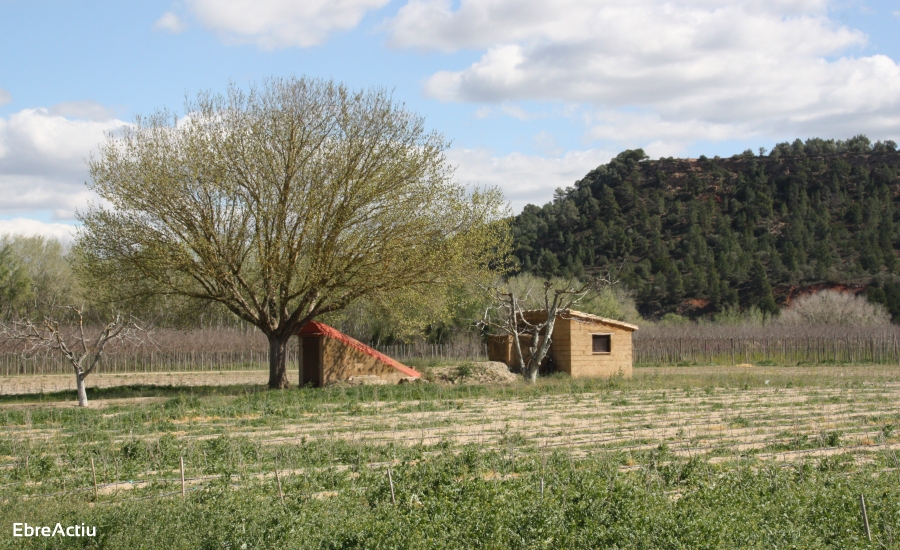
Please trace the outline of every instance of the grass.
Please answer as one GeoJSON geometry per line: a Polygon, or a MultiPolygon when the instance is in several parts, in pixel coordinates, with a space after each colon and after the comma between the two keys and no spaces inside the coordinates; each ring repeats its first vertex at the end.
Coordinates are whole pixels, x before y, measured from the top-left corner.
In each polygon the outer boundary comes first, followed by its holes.
{"type": "MultiPolygon", "coordinates": [[[[424,548],[710,548],[869,548],[858,519],[857,495],[868,492],[869,519],[878,540],[890,547],[900,508],[895,477],[872,477],[868,472],[849,470],[842,461],[793,467],[712,466],[699,461],[666,462],[666,449],[660,449],[637,472],[620,472],[622,457],[616,454],[572,460],[561,452],[544,458],[511,460],[504,454],[466,449],[426,462],[400,462],[392,470],[394,497],[384,471],[363,468],[355,477],[319,472],[285,478],[283,506],[274,481],[237,478],[212,483],[182,499],[177,496],[140,501],[129,500],[89,507],[65,500],[51,500],[38,505],[3,505],[4,517],[26,518],[36,525],[84,523],[98,527],[97,546],[116,548],[424,548]]],[[[80,539],[6,540],[9,547],[82,547],[80,539]]]]}
{"type": "Polygon", "coordinates": [[[9,525],[0,547],[271,548],[714,548],[751,547],[868,548],[859,518],[858,496],[865,493],[876,546],[892,548],[900,525],[899,461],[895,452],[900,421],[900,372],[881,366],[860,367],[727,369],[700,367],[636,369],[634,379],[586,380],[550,377],[533,386],[444,386],[425,384],[266,391],[261,387],[213,386],[185,388],[137,386],[90,390],[95,406],[84,411],[71,406],[72,393],[0,397],[0,518],[40,525],[70,522],[98,526],[97,539],[12,539],[9,525]],[[182,499],[179,464],[184,459],[188,498],[182,499]],[[274,474],[277,466],[285,498],[282,506],[274,474]],[[390,463],[395,496],[385,473],[390,463]]]}

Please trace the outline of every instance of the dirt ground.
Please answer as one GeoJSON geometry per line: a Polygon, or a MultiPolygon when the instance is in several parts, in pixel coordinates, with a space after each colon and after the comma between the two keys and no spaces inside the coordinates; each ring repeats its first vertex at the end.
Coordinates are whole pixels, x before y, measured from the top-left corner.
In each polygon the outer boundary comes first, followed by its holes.
{"type": "MultiPolygon", "coordinates": [[[[514,454],[520,452],[546,453],[565,448],[576,455],[602,451],[619,451],[627,454],[652,453],[662,449],[680,457],[701,457],[712,462],[750,457],[786,462],[844,454],[859,462],[869,462],[881,457],[900,470],[896,449],[900,444],[900,368],[893,366],[825,367],[736,367],[715,368],[726,377],[709,378],[709,367],[635,368],[635,384],[612,384],[581,392],[518,392],[512,380],[487,394],[455,388],[444,397],[422,400],[356,401],[337,398],[301,415],[274,415],[261,421],[259,414],[203,415],[188,411],[161,424],[160,429],[142,436],[152,440],[170,432],[182,438],[246,437],[260,445],[302,444],[312,441],[344,441],[377,445],[418,445],[453,448],[468,444],[514,454]],[[749,371],[764,377],[755,387],[740,382],[749,371]],[[795,387],[787,382],[803,378],[828,382],[795,387]],[[663,383],[642,385],[641,380],[668,375],[663,383]],[[784,378],[784,371],[791,371],[792,379],[784,378]],[[708,380],[728,382],[717,385],[708,380]],[[762,383],[771,377],[772,385],[762,383]]],[[[266,371],[217,373],[167,373],[155,375],[97,375],[93,384],[264,384],[266,371]]],[[[5,393],[15,381],[19,392],[34,387],[65,389],[71,381],[58,377],[24,377],[0,380],[5,393]]],[[[31,430],[27,425],[15,428],[17,437],[55,437],[53,429],[31,430]]],[[[476,366],[462,378],[505,375],[485,367],[478,375],[476,366]]],[[[431,371],[432,378],[460,376],[459,371],[431,371]]],[[[145,402],[133,400],[135,407],[145,406],[145,402]]],[[[97,399],[92,406],[104,406],[97,399]]]]}
{"type": "MultiPolygon", "coordinates": [[[[241,385],[262,385],[268,382],[268,370],[251,371],[130,373],[117,374],[97,373],[90,375],[87,380],[87,388],[102,388],[131,385],[190,386],[241,385]]],[[[506,385],[518,382],[520,377],[509,372],[505,364],[497,362],[475,362],[466,367],[450,366],[422,369],[425,378],[431,382],[442,384],[501,384],[506,385]]],[[[34,394],[55,392],[75,389],[74,375],[15,375],[13,376],[0,376],[0,395],[34,394]]]]}
{"type": "MultiPolygon", "coordinates": [[[[116,374],[106,373],[93,373],[87,379],[87,388],[102,388],[131,385],[191,386],[210,385],[259,385],[266,384],[268,377],[268,370],[252,371],[188,372],[135,373],[116,374]]],[[[75,375],[17,375],[15,376],[0,376],[0,395],[48,393],[75,389],[75,375]]]]}
{"type": "MultiPolygon", "coordinates": [[[[636,368],[633,375],[637,379],[664,376],[678,376],[686,379],[706,377],[712,375],[722,377],[747,375],[781,377],[785,376],[814,378],[824,375],[841,378],[894,377],[900,378],[900,367],[891,365],[811,366],[796,366],[790,367],[739,365],[733,366],[651,367],[636,368]]],[[[267,383],[268,371],[264,370],[247,371],[128,373],[94,373],[87,379],[88,388],[102,388],[132,385],[189,386],[244,385],[263,385],[267,383]]],[[[422,369],[423,378],[431,382],[446,385],[482,384],[497,385],[513,385],[521,382],[521,377],[510,372],[502,362],[476,362],[461,371],[459,366],[446,366],[422,369]]],[[[15,375],[0,377],[0,395],[10,395],[48,393],[75,389],[74,375],[15,375]]]]}

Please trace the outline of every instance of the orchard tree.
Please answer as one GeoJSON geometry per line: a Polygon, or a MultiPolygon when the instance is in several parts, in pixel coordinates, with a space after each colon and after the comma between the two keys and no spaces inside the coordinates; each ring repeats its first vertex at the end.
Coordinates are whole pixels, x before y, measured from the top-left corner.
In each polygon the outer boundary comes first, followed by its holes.
{"type": "Polygon", "coordinates": [[[64,313],[60,316],[46,315],[41,322],[36,322],[26,317],[7,322],[0,322],[0,341],[20,348],[24,356],[34,356],[42,354],[61,354],[73,370],[76,381],[78,407],[88,407],[85,379],[100,365],[104,353],[110,344],[126,342],[133,344],[141,344],[148,332],[133,319],[118,313],[99,327],[86,327],[83,307],[66,306],[54,308],[64,313]]]}
{"type": "Polygon", "coordinates": [[[109,302],[180,297],[192,302],[217,302],[267,335],[270,349],[269,388],[288,387],[285,361],[288,339],[306,323],[326,313],[340,311],[356,300],[412,288],[420,290],[468,277],[489,276],[503,261],[508,251],[508,208],[497,189],[469,191],[455,181],[444,154],[448,144],[440,134],[425,131],[423,118],[407,110],[382,89],[354,91],[332,81],[290,78],[272,79],[245,92],[232,84],[225,95],[202,93],[186,103],[183,120],[164,110],[137,120],[118,135],[110,135],[97,156],[89,162],[93,190],[105,201],[78,215],[84,226],[75,240],[79,274],[109,302]]]}

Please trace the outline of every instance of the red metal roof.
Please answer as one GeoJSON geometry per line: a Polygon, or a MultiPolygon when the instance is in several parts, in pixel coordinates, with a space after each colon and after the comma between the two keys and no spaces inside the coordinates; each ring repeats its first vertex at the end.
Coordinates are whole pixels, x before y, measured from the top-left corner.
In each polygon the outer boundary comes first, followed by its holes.
{"type": "Polygon", "coordinates": [[[417,378],[421,376],[419,372],[389,357],[324,323],[312,321],[302,327],[298,333],[299,335],[318,336],[325,336],[336,339],[347,345],[352,347],[363,353],[375,358],[408,376],[417,378]]]}

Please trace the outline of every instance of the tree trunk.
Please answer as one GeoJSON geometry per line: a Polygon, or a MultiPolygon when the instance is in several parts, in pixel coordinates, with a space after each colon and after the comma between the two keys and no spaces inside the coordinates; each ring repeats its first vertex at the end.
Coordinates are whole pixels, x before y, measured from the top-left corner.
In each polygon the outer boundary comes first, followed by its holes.
{"type": "Polygon", "coordinates": [[[523,372],[525,379],[528,383],[536,383],[540,372],[541,366],[548,354],[551,343],[551,337],[553,329],[555,325],[555,315],[542,325],[538,325],[532,340],[533,344],[532,353],[526,366],[523,372]]]}
{"type": "Polygon", "coordinates": [[[287,345],[290,340],[290,335],[285,336],[281,335],[268,335],[269,343],[269,368],[270,372],[268,386],[269,389],[284,389],[290,386],[287,376],[286,369],[287,345]]]}
{"type": "Polygon", "coordinates": [[[78,407],[88,407],[88,402],[86,393],[85,380],[86,376],[81,372],[76,371],[76,383],[77,391],[78,407]]]}
{"type": "Polygon", "coordinates": [[[539,372],[540,364],[534,362],[532,360],[526,368],[525,377],[527,382],[533,384],[537,382],[539,372]]]}

